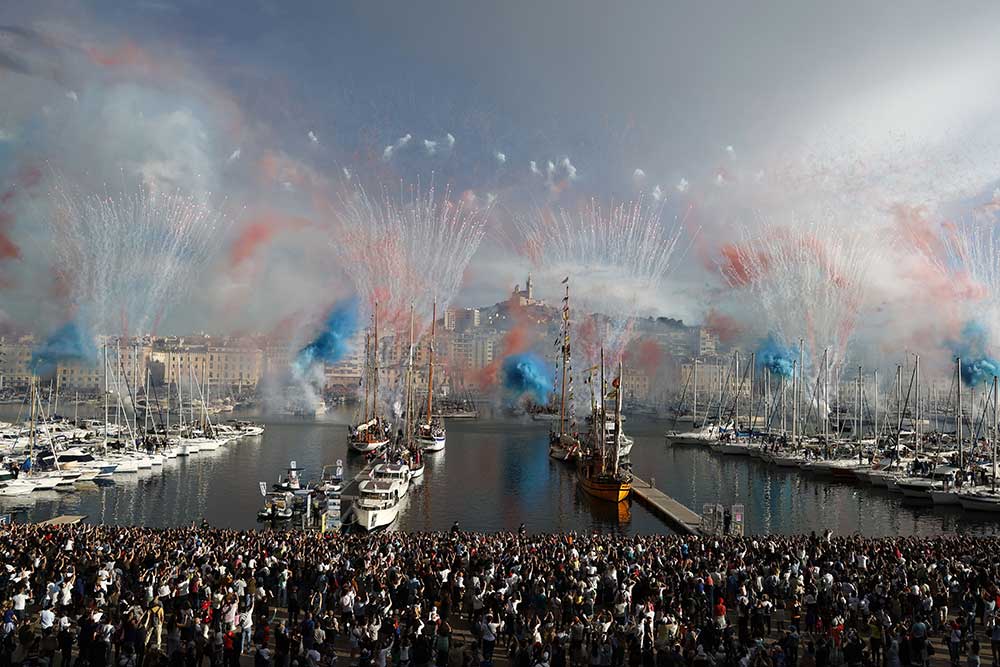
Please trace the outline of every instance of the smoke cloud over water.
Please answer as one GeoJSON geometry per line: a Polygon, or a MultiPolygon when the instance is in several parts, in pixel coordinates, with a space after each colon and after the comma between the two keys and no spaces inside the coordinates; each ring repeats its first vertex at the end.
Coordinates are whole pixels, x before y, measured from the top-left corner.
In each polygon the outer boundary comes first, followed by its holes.
{"type": "Polygon", "coordinates": [[[787,379],[792,378],[796,360],[796,351],[789,347],[784,345],[773,335],[769,335],[761,344],[757,351],[756,361],[759,368],[766,370],[779,377],[787,379]]]}
{"type": "Polygon", "coordinates": [[[350,343],[358,329],[358,299],[352,298],[334,305],[324,321],[321,330],[313,340],[299,351],[295,360],[295,365],[298,372],[304,374],[316,364],[338,362],[350,352],[350,343]]]}
{"type": "Polygon", "coordinates": [[[501,370],[503,387],[515,398],[527,395],[540,404],[546,403],[552,390],[553,368],[541,357],[533,352],[510,355],[504,359],[501,370]]]}
{"type": "Polygon", "coordinates": [[[961,378],[963,383],[971,387],[976,387],[992,381],[993,376],[1000,376],[1000,361],[996,360],[989,352],[989,332],[985,326],[978,322],[970,321],[963,328],[960,340],[951,342],[951,349],[954,355],[961,359],[961,378]]]}
{"type": "Polygon", "coordinates": [[[75,362],[94,363],[97,358],[97,349],[92,335],[80,323],[72,321],[66,323],[57,329],[44,340],[32,353],[30,365],[33,372],[41,378],[52,374],[60,363],[67,362],[75,362]]]}

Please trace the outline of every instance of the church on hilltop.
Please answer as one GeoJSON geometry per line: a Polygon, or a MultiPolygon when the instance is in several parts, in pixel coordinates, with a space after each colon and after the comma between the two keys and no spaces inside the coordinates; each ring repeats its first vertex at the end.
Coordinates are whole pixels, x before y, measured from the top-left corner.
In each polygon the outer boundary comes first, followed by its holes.
{"type": "Polygon", "coordinates": [[[531,275],[529,272],[525,286],[525,289],[521,289],[519,284],[515,286],[511,294],[510,300],[511,304],[519,306],[545,306],[544,301],[533,298],[533,287],[531,275]]]}

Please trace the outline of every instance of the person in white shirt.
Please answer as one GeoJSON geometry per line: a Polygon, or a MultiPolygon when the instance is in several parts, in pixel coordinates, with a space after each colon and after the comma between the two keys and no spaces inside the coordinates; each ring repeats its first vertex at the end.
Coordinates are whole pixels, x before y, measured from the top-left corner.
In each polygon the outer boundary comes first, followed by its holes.
{"type": "Polygon", "coordinates": [[[55,614],[48,608],[41,610],[39,618],[40,620],[40,628],[43,630],[49,629],[53,627],[55,620],[55,614]]]}

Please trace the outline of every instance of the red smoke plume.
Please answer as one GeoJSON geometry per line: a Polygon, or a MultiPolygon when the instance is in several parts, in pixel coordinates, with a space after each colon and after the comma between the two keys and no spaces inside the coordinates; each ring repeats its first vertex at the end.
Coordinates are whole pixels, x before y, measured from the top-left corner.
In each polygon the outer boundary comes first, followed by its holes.
{"type": "Polygon", "coordinates": [[[742,327],[735,318],[720,312],[715,309],[710,309],[706,314],[704,320],[705,327],[719,338],[720,342],[728,344],[734,341],[742,332],[742,327]]]}
{"type": "Polygon", "coordinates": [[[311,222],[305,218],[272,213],[263,213],[247,220],[230,248],[230,264],[234,268],[253,256],[260,248],[270,242],[275,236],[281,232],[296,230],[309,226],[311,222]]]}
{"type": "MultiPolygon", "coordinates": [[[[10,259],[19,259],[21,255],[20,247],[9,237],[9,232],[15,221],[15,216],[7,207],[13,204],[19,196],[33,189],[41,182],[43,174],[39,168],[30,165],[26,165],[19,169],[14,177],[14,181],[0,195],[0,261],[10,259]]],[[[8,280],[3,280],[2,284],[9,284],[8,280]]]]}

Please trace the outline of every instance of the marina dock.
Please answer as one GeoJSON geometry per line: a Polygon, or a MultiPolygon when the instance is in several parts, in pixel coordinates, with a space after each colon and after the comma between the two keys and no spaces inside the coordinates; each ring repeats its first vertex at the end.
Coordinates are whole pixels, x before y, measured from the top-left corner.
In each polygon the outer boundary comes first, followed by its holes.
{"type": "Polygon", "coordinates": [[[633,475],[632,482],[632,493],[638,501],[652,511],[655,515],[664,520],[672,527],[684,534],[693,535],[699,534],[701,529],[702,517],[687,507],[658,489],[651,487],[649,483],[633,475]]]}

